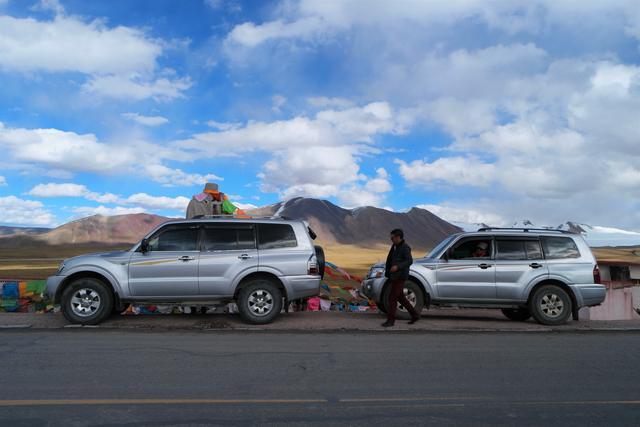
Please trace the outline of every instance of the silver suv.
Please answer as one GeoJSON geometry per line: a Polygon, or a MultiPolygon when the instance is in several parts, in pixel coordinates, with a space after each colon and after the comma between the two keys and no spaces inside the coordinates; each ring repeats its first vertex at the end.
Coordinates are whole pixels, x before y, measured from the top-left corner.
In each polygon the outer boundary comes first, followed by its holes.
{"type": "Polygon", "coordinates": [[[235,301],[243,321],[256,324],[270,323],[288,301],[318,295],[325,260],[322,248],[313,244],[314,233],[305,222],[279,219],[233,219],[221,217],[167,221],[152,231],[140,242],[127,251],[83,255],[63,261],[55,275],[47,279],[47,293],[61,306],[63,314],[70,322],[80,324],[96,324],[104,320],[115,310],[122,310],[125,303],[147,304],[211,305],[235,301]]]}
{"type": "MultiPolygon", "coordinates": [[[[449,236],[423,258],[414,260],[405,289],[405,294],[418,310],[431,306],[477,308],[499,308],[509,319],[523,321],[533,316],[536,321],[546,325],[564,324],[572,316],[574,320],[578,320],[578,310],[582,307],[599,305],[604,301],[606,290],[600,283],[600,273],[595,259],[588,245],[579,234],[541,229],[516,229],[482,228],[475,232],[466,232],[449,236]]],[[[385,303],[388,299],[388,282],[384,275],[384,264],[377,264],[372,267],[362,285],[361,291],[370,298],[375,299],[382,310],[386,311],[385,303]]],[[[408,318],[408,313],[400,306],[399,317],[408,318]]]]}

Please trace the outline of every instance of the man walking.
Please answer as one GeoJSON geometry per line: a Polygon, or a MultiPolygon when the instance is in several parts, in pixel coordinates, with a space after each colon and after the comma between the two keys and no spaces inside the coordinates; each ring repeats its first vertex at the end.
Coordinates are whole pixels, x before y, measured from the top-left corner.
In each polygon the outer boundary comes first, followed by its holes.
{"type": "Polygon", "coordinates": [[[413,262],[411,252],[411,248],[405,243],[404,236],[402,229],[393,229],[390,234],[393,245],[390,250],[386,261],[385,276],[390,279],[390,286],[389,299],[387,303],[387,321],[381,325],[384,327],[389,327],[394,326],[398,301],[410,313],[411,317],[409,324],[413,324],[419,320],[420,316],[404,295],[404,285],[409,276],[410,267],[413,262]]]}

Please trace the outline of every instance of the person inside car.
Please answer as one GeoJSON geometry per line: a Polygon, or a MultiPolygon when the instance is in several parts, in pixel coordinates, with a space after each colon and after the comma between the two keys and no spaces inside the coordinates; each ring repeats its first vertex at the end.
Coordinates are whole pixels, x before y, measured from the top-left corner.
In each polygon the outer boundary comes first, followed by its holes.
{"type": "Polygon", "coordinates": [[[488,253],[488,249],[489,245],[485,242],[479,242],[476,246],[476,247],[472,255],[475,258],[485,258],[489,257],[488,253]]]}

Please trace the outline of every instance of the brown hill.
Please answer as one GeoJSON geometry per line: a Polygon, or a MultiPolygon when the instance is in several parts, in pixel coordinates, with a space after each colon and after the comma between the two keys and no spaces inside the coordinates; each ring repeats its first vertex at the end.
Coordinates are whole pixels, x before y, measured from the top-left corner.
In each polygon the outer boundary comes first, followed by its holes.
{"type": "Polygon", "coordinates": [[[366,246],[381,243],[388,244],[389,231],[395,228],[402,228],[411,244],[420,248],[432,247],[441,241],[446,236],[462,230],[424,209],[414,208],[405,213],[392,212],[387,210],[373,207],[362,207],[350,210],[342,208],[328,201],[308,198],[295,198],[290,200],[250,211],[250,215],[263,216],[279,215],[286,218],[307,220],[322,241],[330,243],[366,246]]]}

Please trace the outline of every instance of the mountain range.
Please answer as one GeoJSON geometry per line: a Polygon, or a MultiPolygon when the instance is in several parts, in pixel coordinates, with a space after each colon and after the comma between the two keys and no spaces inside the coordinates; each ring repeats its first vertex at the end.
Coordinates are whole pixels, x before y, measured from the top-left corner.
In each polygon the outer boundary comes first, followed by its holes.
{"type": "MultiPolygon", "coordinates": [[[[345,209],[325,200],[299,197],[248,211],[251,216],[278,216],[286,218],[307,220],[323,244],[352,245],[369,247],[378,244],[388,244],[388,232],[394,228],[403,228],[411,244],[417,248],[431,248],[447,236],[462,230],[474,231],[487,224],[447,222],[427,210],[415,207],[406,212],[395,212],[374,207],[364,207],[353,209],[345,209]]],[[[135,243],[153,228],[171,218],[150,214],[141,213],[111,216],[96,215],[72,221],[53,229],[38,228],[0,227],[0,248],[33,247],[40,245],[119,245],[135,243]]],[[[613,246],[640,246],[640,233],[615,228],[589,225],[575,222],[568,222],[555,226],[538,226],[527,220],[515,222],[512,227],[558,229],[581,233],[592,247],[613,246]]]]}
{"type": "MultiPolygon", "coordinates": [[[[328,201],[309,198],[294,198],[289,200],[246,212],[253,216],[278,216],[286,218],[307,220],[317,234],[320,241],[326,244],[373,245],[380,243],[388,244],[388,232],[394,228],[402,228],[416,247],[425,248],[432,247],[448,235],[461,230],[426,210],[414,208],[403,214],[373,207],[364,207],[350,210],[342,208],[328,201]]],[[[129,244],[134,243],[156,226],[170,218],[143,213],[111,216],[96,215],[76,220],[49,230],[32,230],[15,228],[0,237],[0,247],[45,245],[85,245],[97,243],[107,245],[129,244]]]]}

